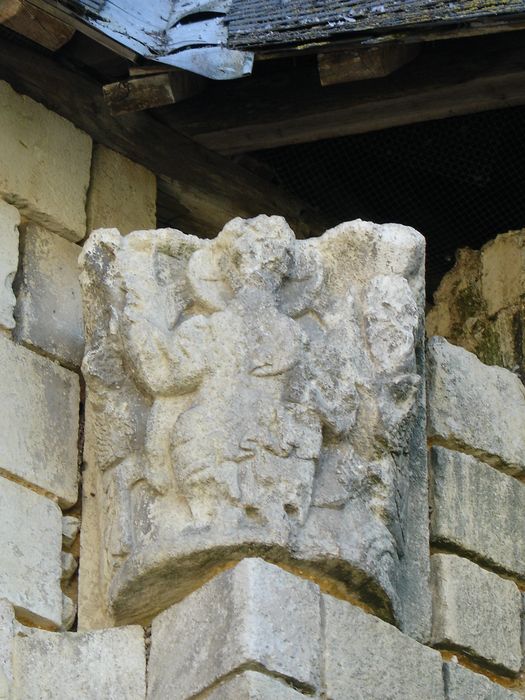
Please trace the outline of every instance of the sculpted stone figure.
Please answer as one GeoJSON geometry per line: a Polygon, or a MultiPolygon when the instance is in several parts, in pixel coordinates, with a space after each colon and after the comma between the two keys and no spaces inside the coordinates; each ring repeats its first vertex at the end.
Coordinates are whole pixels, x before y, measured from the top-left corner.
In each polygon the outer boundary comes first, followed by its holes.
{"type": "Polygon", "coordinates": [[[410,228],[353,222],[339,226],[319,238],[298,242],[283,218],[262,216],[249,220],[233,219],[214,240],[202,240],[175,230],[137,231],[123,238],[115,229],[94,231],[81,256],[87,344],[83,367],[87,385],[86,448],[88,514],[82,541],[90,555],[81,576],[81,615],[90,626],[90,602],[82,603],[83,582],[99,591],[98,602],[116,622],[144,621],[206,579],[217,568],[253,553],[324,579],[338,581],[392,620],[403,616],[399,593],[408,523],[406,511],[413,472],[421,476],[420,453],[414,447],[422,421],[419,350],[422,330],[423,238],[410,228]]]}

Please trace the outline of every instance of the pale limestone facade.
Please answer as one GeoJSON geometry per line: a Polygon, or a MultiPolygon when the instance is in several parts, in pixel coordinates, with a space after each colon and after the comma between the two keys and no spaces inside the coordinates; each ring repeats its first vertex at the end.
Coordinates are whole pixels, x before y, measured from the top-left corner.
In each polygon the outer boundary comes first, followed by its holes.
{"type": "Polygon", "coordinates": [[[77,265],[79,246],[37,225],[30,224],[25,227],[22,239],[20,269],[18,284],[17,306],[15,310],[16,324],[14,335],[17,341],[31,348],[42,350],[48,356],[64,365],[75,368],[80,366],[83,357],[84,347],[81,296],[77,265]]]}
{"type": "Polygon", "coordinates": [[[155,231],[155,174],[96,144],[67,122],[1,83],[0,133],[0,542],[0,699],[82,698],[88,700],[300,700],[519,700],[523,696],[525,398],[518,376],[516,337],[508,335],[525,297],[521,238],[513,233],[461,258],[467,267],[446,278],[426,326],[449,339],[431,339],[424,363],[422,238],[409,228],[355,222],[343,224],[316,241],[296,242],[283,219],[234,220],[210,243],[173,231],[155,231]],[[497,354],[488,357],[477,330],[485,332],[493,320],[497,354]],[[457,319],[458,297],[472,287],[466,319],[457,319]],[[84,322],[87,424],[83,420],[84,388],[79,366],[84,351],[84,322]],[[78,257],[82,253],[85,314],[81,310],[78,257]],[[121,230],[94,234],[84,246],[87,225],[121,230]]]}
{"type": "Polygon", "coordinates": [[[118,228],[123,235],[137,230],[156,228],[156,177],[151,171],[104,146],[97,144],[93,148],[92,175],[87,200],[87,232],[100,228],[118,228]]]}
{"type": "Polygon", "coordinates": [[[90,178],[90,170],[92,147],[91,139],[69,122],[26,97],[18,94],[5,82],[0,81],[0,196],[15,207],[27,218],[72,241],[78,241],[85,237],[86,231],[85,201],[90,178]]]}

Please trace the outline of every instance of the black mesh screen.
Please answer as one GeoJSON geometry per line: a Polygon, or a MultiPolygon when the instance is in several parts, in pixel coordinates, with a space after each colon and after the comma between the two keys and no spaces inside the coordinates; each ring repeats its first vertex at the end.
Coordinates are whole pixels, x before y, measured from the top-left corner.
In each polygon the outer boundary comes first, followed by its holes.
{"type": "Polygon", "coordinates": [[[320,209],[332,224],[356,218],[368,219],[379,223],[394,222],[412,225],[427,237],[427,277],[429,295],[433,292],[445,272],[453,265],[455,249],[466,246],[477,248],[497,234],[512,229],[525,227],[525,106],[395,128],[388,130],[262,151],[252,155],[269,166],[279,184],[320,209]]]}

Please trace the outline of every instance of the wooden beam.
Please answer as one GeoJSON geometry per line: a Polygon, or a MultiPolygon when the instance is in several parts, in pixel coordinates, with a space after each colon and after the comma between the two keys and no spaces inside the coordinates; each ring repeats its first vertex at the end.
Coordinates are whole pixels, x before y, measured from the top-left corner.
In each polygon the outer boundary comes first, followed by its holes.
{"type": "Polygon", "coordinates": [[[0,24],[52,51],[56,51],[71,39],[75,32],[74,28],[49,14],[35,7],[24,0],[3,0],[0,4],[0,24]]]}
{"type": "Polygon", "coordinates": [[[507,48],[508,34],[502,42],[490,38],[462,40],[425,47],[418,58],[400,71],[385,78],[346,85],[320,86],[315,69],[283,72],[223,85],[213,85],[204,98],[197,96],[191,102],[177,105],[159,115],[167,123],[211,149],[228,155],[384,129],[391,127],[525,104],[525,44],[522,37],[516,37],[517,48],[507,48]]]}
{"type": "Polygon", "coordinates": [[[203,77],[183,71],[171,71],[167,72],[145,75],[104,85],[103,89],[104,99],[112,115],[117,115],[159,107],[180,102],[204,90],[208,81],[203,77]]]}
{"type": "Polygon", "coordinates": [[[180,204],[190,213],[197,200],[201,209],[198,213],[201,229],[206,221],[206,230],[189,230],[186,232],[213,235],[234,215],[248,217],[263,213],[280,214],[286,217],[298,235],[320,234],[326,224],[317,213],[296,198],[282,191],[278,187],[227,159],[206,149],[161,123],[148,114],[142,113],[113,117],[104,103],[101,85],[89,78],[62,65],[54,57],[44,55],[0,37],[0,79],[6,80],[16,90],[40,102],[67,119],[92,136],[95,141],[115,150],[150,169],[159,176],[172,181],[180,204]]]}
{"type": "Polygon", "coordinates": [[[369,79],[373,79],[387,76],[415,58],[419,52],[419,46],[411,44],[386,44],[377,46],[365,47],[347,51],[320,53],[318,57],[318,66],[321,84],[325,86],[369,79]]]}

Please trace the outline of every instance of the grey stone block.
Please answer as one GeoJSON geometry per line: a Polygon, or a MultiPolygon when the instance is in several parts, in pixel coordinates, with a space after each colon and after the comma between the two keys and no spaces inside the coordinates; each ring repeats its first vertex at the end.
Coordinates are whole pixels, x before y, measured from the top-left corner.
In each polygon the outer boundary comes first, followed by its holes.
{"type": "Polygon", "coordinates": [[[57,496],[61,504],[67,506],[75,504],[78,496],[78,456],[79,380],[76,374],[0,335],[0,384],[2,391],[2,400],[0,404],[0,469],[41,489],[57,496]]]}
{"type": "Polygon", "coordinates": [[[291,687],[281,680],[253,671],[247,671],[243,673],[225,681],[205,696],[209,700],[304,700],[312,695],[306,696],[291,687]]]}
{"type": "Polygon", "coordinates": [[[459,449],[516,474],[525,474],[525,388],[518,377],[510,371],[500,367],[484,365],[471,353],[459,347],[449,344],[444,338],[434,337],[428,343],[427,360],[428,435],[433,442],[455,449],[459,449]]]}
{"type": "Polygon", "coordinates": [[[433,506],[431,521],[431,536],[434,543],[452,545],[520,578],[525,578],[525,485],[470,456],[442,448],[436,447],[431,450],[433,506]]]}
{"type": "Polygon", "coordinates": [[[45,698],[76,698],[83,700],[145,700],[145,650],[143,629],[137,626],[131,626],[85,633],[50,633],[38,630],[27,636],[16,636],[14,643],[14,700],[41,700],[45,698]]]}
{"type": "Polygon", "coordinates": [[[21,281],[15,314],[17,321],[15,336],[19,341],[36,348],[62,363],[70,366],[79,367],[82,360],[84,346],[81,296],[79,279],[78,258],[81,248],[77,245],[36,225],[29,225],[23,236],[23,254],[21,272],[21,281]]]}
{"type": "Polygon", "coordinates": [[[151,654],[149,664],[148,700],[185,700],[202,691],[226,675],[248,664],[258,664],[272,673],[292,679],[298,685],[313,689],[320,685],[320,595],[318,587],[310,582],[297,577],[259,559],[245,559],[234,568],[220,574],[183,600],[162,613],[153,621],[151,654]]]}
{"type": "Polygon", "coordinates": [[[323,595],[325,615],[325,672],[327,697],[333,700],[365,699],[374,700],[444,700],[441,656],[438,652],[422,645],[381,620],[344,601],[323,595]]]}
{"type": "Polygon", "coordinates": [[[20,616],[29,622],[56,628],[60,627],[62,620],[62,592],[60,587],[62,534],[60,509],[53,501],[0,476],[0,598],[5,598],[17,609],[20,616]]]}
{"type": "Polygon", "coordinates": [[[13,314],[16,299],[12,288],[12,284],[18,267],[19,243],[18,225],[20,221],[20,216],[18,210],[0,199],[0,326],[9,329],[13,328],[15,324],[13,314]]]}
{"type": "Polygon", "coordinates": [[[521,596],[516,584],[482,568],[470,561],[455,555],[436,554],[431,557],[431,566],[433,601],[433,642],[443,647],[459,650],[507,674],[516,674],[520,670],[522,659],[520,619],[521,605],[521,596]]]}
{"type": "Polygon", "coordinates": [[[497,684],[492,682],[487,678],[455,663],[450,662],[444,664],[444,673],[446,693],[447,700],[519,700],[519,696],[515,693],[497,684]]]}

